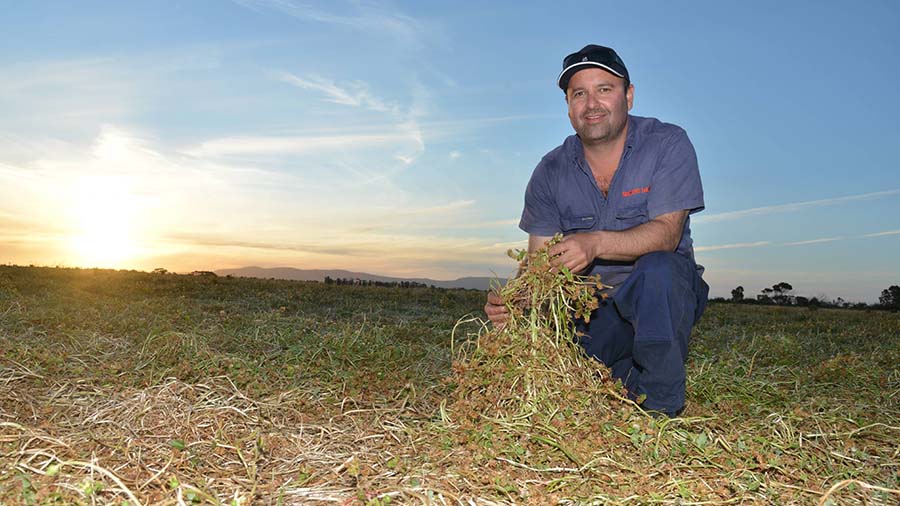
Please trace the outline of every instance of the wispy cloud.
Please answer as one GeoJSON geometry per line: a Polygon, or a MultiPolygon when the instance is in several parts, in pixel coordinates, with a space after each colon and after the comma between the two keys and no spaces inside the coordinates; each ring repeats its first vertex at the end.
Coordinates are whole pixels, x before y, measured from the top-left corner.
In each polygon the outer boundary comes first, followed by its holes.
{"type": "MultiPolygon", "coordinates": [[[[368,83],[358,80],[341,83],[319,75],[311,75],[302,77],[286,72],[274,72],[275,78],[298,88],[317,92],[323,95],[326,102],[383,113],[389,123],[382,130],[402,132],[410,143],[395,151],[392,158],[402,164],[392,170],[378,171],[374,179],[388,178],[399,173],[402,169],[411,165],[425,152],[425,136],[420,125],[421,118],[426,114],[425,104],[429,94],[428,90],[415,79],[408,83],[410,100],[408,107],[402,107],[395,102],[389,102],[373,93],[368,83]]],[[[359,117],[354,117],[355,126],[359,117]]]]}
{"type": "Polygon", "coordinates": [[[407,132],[387,134],[356,134],[321,136],[246,136],[226,137],[205,141],[196,146],[185,149],[184,153],[192,156],[203,157],[210,157],[234,155],[271,154],[297,154],[323,150],[350,149],[402,142],[419,142],[407,132]]]}
{"type": "Polygon", "coordinates": [[[702,252],[722,250],[754,248],[765,246],[796,246],[820,244],[864,238],[873,238],[900,235],[900,229],[896,229],[855,236],[839,236],[783,243],[773,243],[769,241],[762,241],[709,246],[695,246],[694,250],[698,252],[702,252]]]}
{"type": "Polygon", "coordinates": [[[892,230],[862,235],[861,237],[866,238],[881,237],[885,236],[900,235],[900,229],[895,229],[897,230],[892,230]]]}
{"type": "Polygon", "coordinates": [[[847,202],[872,200],[900,195],[900,189],[899,189],[824,199],[767,206],[707,215],[701,215],[691,218],[692,223],[713,223],[733,220],[756,216],[794,212],[806,209],[827,206],[847,202]]]}
{"type": "Polygon", "coordinates": [[[11,214],[4,213],[0,210],[0,231],[14,230],[19,229],[23,229],[30,224],[18,218],[11,214]]]}
{"type": "Polygon", "coordinates": [[[817,239],[807,240],[794,242],[784,243],[783,246],[797,246],[804,245],[825,243],[844,240],[846,238],[840,236],[836,237],[822,238],[817,239]]]}
{"type": "Polygon", "coordinates": [[[26,170],[20,167],[0,162],[0,179],[17,180],[21,182],[24,180],[33,182],[38,181],[39,178],[32,171],[26,170]]]}
{"type": "Polygon", "coordinates": [[[301,242],[297,243],[272,241],[270,242],[260,241],[242,240],[220,235],[197,233],[177,233],[168,235],[165,239],[177,242],[185,243],[198,247],[212,247],[235,248],[254,249],[311,253],[334,255],[368,256],[374,253],[370,248],[366,248],[361,245],[355,246],[343,246],[335,245],[327,246],[310,242],[305,243],[301,242]]]}
{"type": "Polygon", "coordinates": [[[268,9],[275,10],[298,19],[347,27],[361,31],[394,37],[403,43],[420,46],[423,34],[427,32],[421,21],[400,12],[391,10],[370,2],[336,3],[332,10],[290,0],[233,0],[238,4],[257,11],[268,9]]]}
{"type": "Polygon", "coordinates": [[[452,225],[446,228],[459,229],[479,229],[502,228],[514,227],[519,224],[520,220],[519,218],[512,218],[514,219],[497,220],[471,223],[461,223],[452,225]]]}
{"type": "Polygon", "coordinates": [[[79,92],[88,91],[96,93],[107,93],[117,88],[118,80],[114,77],[121,77],[121,72],[115,72],[115,60],[108,58],[87,58],[89,59],[55,60],[5,65],[0,74],[4,78],[0,83],[0,90],[4,95],[67,87],[79,92]]]}
{"type": "Polygon", "coordinates": [[[0,119],[0,128],[12,132],[22,132],[32,128],[43,133],[57,129],[69,132],[80,129],[87,125],[93,126],[100,118],[117,118],[131,111],[136,86],[121,62],[106,58],[90,58],[91,59],[56,60],[6,64],[0,67],[0,103],[5,113],[0,119]]]}
{"type": "Polygon", "coordinates": [[[528,240],[523,239],[523,240],[508,242],[498,243],[494,243],[484,248],[489,250],[496,251],[505,251],[511,249],[523,249],[527,248],[528,244],[528,240]]]}
{"type": "Polygon", "coordinates": [[[893,230],[889,230],[853,236],[840,236],[824,238],[785,243],[781,244],[783,246],[794,246],[814,244],[826,243],[864,238],[874,238],[900,235],[900,229],[895,229],[893,230]]]}
{"type": "Polygon", "coordinates": [[[444,214],[450,212],[455,212],[459,210],[473,207],[477,202],[474,200],[457,200],[446,204],[410,209],[403,211],[403,214],[416,215],[416,216],[427,215],[444,214]]]}
{"type": "Polygon", "coordinates": [[[250,240],[225,234],[185,232],[168,234],[166,240],[188,250],[202,250],[207,257],[234,258],[238,265],[247,265],[247,250],[252,250],[253,263],[259,265],[300,265],[310,268],[328,268],[353,266],[358,269],[390,275],[404,274],[439,275],[441,265],[452,266],[452,277],[469,274],[483,275],[487,272],[511,270],[512,261],[502,253],[511,247],[523,247],[525,242],[495,243],[473,238],[455,238],[415,235],[362,235],[334,237],[306,237],[293,240],[250,240]]]}
{"type": "Polygon", "coordinates": [[[318,75],[312,75],[306,78],[302,78],[286,72],[276,73],[276,78],[281,81],[303,89],[317,91],[325,94],[327,102],[356,107],[363,107],[374,111],[398,113],[400,108],[395,104],[389,104],[371,93],[369,85],[362,81],[354,81],[341,86],[333,81],[318,75]]]}
{"type": "Polygon", "coordinates": [[[694,249],[697,252],[715,251],[720,250],[741,249],[762,247],[771,245],[772,243],[768,241],[756,241],[758,242],[738,243],[709,246],[695,246],[694,249]]]}

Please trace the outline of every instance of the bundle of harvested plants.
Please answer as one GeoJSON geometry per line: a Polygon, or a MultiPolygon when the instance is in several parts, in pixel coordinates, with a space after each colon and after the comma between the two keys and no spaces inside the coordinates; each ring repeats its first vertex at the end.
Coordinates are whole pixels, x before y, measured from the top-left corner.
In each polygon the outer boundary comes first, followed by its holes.
{"type": "Polygon", "coordinates": [[[562,238],[557,235],[544,247],[530,254],[525,251],[509,252],[520,264],[519,275],[498,290],[510,312],[509,321],[501,328],[485,329],[458,355],[451,380],[458,386],[448,414],[452,421],[473,428],[472,432],[483,436],[485,424],[490,427],[491,447],[503,447],[503,440],[525,451],[517,451],[520,457],[541,455],[540,461],[528,464],[550,464],[553,459],[545,459],[547,451],[536,451],[536,445],[555,448],[567,459],[581,465],[581,459],[564,441],[583,440],[598,432],[597,426],[614,417],[621,418],[621,410],[632,410],[620,381],[613,380],[609,368],[585,354],[578,341],[575,319],[589,320],[591,312],[598,307],[600,292],[604,288],[598,276],[582,276],[574,274],[564,267],[553,267],[549,249],[562,238]]]}

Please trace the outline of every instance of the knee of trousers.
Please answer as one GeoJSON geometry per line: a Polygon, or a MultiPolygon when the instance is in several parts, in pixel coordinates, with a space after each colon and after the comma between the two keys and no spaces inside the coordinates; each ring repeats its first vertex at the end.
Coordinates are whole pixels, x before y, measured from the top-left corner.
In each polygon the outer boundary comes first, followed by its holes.
{"type": "Polygon", "coordinates": [[[683,305],[693,299],[692,286],[693,267],[690,260],[678,254],[670,252],[651,252],[639,258],[635,263],[633,271],[614,296],[617,305],[625,318],[631,321],[646,310],[656,313],[663,310],[663,306],[677,305],[681,310],[683,305]]]}

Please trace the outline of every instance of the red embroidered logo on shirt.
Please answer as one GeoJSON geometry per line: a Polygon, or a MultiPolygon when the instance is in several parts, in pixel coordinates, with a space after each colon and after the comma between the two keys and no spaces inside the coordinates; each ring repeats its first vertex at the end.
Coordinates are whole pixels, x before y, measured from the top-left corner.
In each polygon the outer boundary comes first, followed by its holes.
{"type": "Polygon", "coordinates": [[[627,197],[638,194],[645,193],[649,193],[650,191],[650,187],[648,186],[649,187],[636,188],[627,191],[623,191],[622,194],[623,197],[627,197]]]}

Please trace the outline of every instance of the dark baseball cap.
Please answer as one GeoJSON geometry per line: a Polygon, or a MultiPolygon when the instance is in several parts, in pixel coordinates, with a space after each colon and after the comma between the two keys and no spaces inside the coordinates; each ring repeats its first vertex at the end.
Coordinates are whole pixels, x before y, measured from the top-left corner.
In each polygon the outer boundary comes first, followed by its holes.
{"type": "Polygon", "coordinates": [[[606,47],[592,44],[586,46],[579,51],[566,56],[563,61],[563,69],[558,78],[558,86],[566,93],[571,77],[578,71],[586,68],[595,67],[601,68],[613,74],[630,82],[629,75],[624,63],[618,55],[613,49],[606,47]]]}

